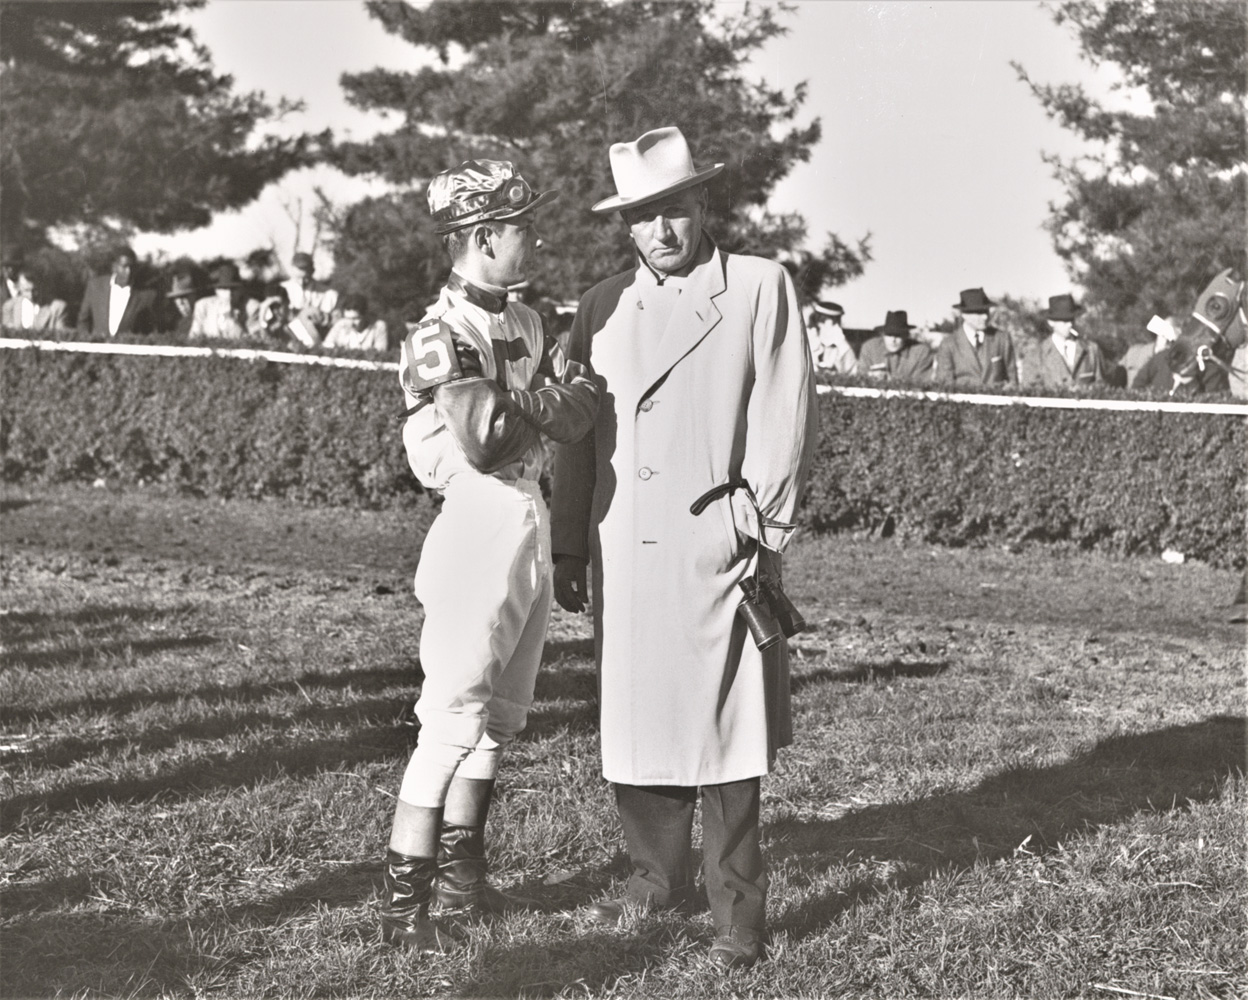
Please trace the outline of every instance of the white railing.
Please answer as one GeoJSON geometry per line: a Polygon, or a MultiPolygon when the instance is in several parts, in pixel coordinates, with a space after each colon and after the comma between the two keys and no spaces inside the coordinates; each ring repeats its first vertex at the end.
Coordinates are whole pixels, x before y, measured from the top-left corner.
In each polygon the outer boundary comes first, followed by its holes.
{"type": "MultiPolygon", "coordinates": [[[[833,393],[852,398],[902,398],[998,406],[1022,406],[1053,409],[1084,409],[1113,411],[1197,413],[1248,417],[1248,404],[1130,400],[965,393],[915,389],[899,389],[819,384],[816,390],[821,394],[833,393]]],[[[30,349],[54,352],[169,357],[215,357],[370,370],[397,372],[398,363],[253,349],[93,342],[68,342],[11,338],[0,338],[0,349],[30,349]]]]}

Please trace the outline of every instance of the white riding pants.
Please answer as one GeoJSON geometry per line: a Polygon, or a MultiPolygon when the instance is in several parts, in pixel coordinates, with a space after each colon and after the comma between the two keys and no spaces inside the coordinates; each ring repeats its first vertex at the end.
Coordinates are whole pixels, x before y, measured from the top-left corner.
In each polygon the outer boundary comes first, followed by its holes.
{"type": "Polygon", "coordinates": [[[444,492],[445,500],[425,539],[415,578],[415,594],[426,612],[420,640],[420,659],[425,678],[415,709],[421,725],[419,743],[433,742],[472,749],[493,750],[511,741],[525,728],[549,621],[553,594],[548,513],[537,483],[529,480],[502,481],[491,476],[454,475],[444,492]]]}

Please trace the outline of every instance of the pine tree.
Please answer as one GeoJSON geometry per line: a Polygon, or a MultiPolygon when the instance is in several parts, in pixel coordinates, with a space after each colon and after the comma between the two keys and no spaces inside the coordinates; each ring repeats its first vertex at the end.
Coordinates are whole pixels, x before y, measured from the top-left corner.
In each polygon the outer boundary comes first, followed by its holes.
{"type": "Polygon", "coordinates": [[[1053,118],[1095,146],[1096,153],[1069,161],[1046,156],[1066,190],[1067,201],[1052,207],[1048,228],[1073,280],[1085,287],[1087,303],[1130,339],[1144,339],[1143,328],[1152,314],[1186,313],[1209,278],[1229,266],[1244,274],[1246,242],[1246,105],[1248,101],[1248,6],[1236,0],[1080,0],[1059,4],[1053,12],[1056,23],[1072,25],[1085,58],[1094,65],[1111,63],[1122,73],[1122,87],[1142,90],[1150,106],[1147,111],[1110,110],[1076,85],[1037,85],[1019,65],[1015,67],[1053,118]]]}
{"type": "Polygon", "coordinates": [[[253,139],[258,125],[297,106],[285,103],[273,107],[257,94],[235,94],[231,77],[214,73],[206,51],[178,16],[204,0],[150,0],[146,2],[4,2],[0,12],[0,239],[37,245],[46,241],[48,230],[58,227],[76,229],[89,241],[104,232],[137,229],[165,232],[207,224],[214,212],[240,207],[254,199],[268,182],[313,159],[319,137],[253,139]]]}
{"type": "Polygon", "coordinates": [[[866,238],[851,246],[830,233],[818,252],[805,248],[807,229],[800,215],[767,212],[768,194],[796,163],[806,160],[820,137],[820,123],[794,124],[806,93],[802,85],[789,94],[747,78],[745,63],[767,40],[786,30],[775,16],[788,8],[746,4],[725,20],[711,1],[610,3],[594,0],[518,3],[435,1],[419,8],[400,2],[370,2],[367,10],[390,32],[437,55],[439,64],[410,74],[379,69],[342,78],[349,99],[356,107],[399,113],[402,124],[366,143],[342,143],[334,159],[348,173],[373,175],[401,186],[394,194],[364,200],[334,220],[337,274],[389,310],[418,314],[448,270],[445,255],[430,226],[424,191],[430,177],[469,158],[510,159],[537,189],[558,188],[562,196],[540,215],[539,227],[546,249],[535,285],[555,299],[574,299],[595,282],[630,265],[631,255],[623,226],[590,214],[589,205],[613,193],[607,151],[610,144],[667,124],[680,126],[701,164],[724,161],[727,170],[712,183],[709,229],[725,250],[750,252],[783,260],[810,294],[859,274],[870,257],[866,238]]]}

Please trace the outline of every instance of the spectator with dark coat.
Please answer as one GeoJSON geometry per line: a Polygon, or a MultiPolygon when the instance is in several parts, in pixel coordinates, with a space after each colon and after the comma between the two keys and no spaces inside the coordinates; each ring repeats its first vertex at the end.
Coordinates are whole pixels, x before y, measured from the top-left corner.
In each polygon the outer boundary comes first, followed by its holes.
{"type": "Polygon", "coordinates": [[[112,337],[124,334],[149,334],[155,329],[156,292],[151,289],[136,287],[137,256],[131,247],[124,247],[115,254],[110,274],[93,277],[88,283],[78,315],[77,328],[83,334],[112,337]]]}
{"type": "Polygon", "coordinates": [[[1034,357],[1025,366],[1025,383],[1048,388],[1085,387],[1110,382],[1110,364],[1097,344],[1087,340],[1074,326],[1074,319],[1083,310],[1069,293],[1050,297],[1045,317],[1051,330],[1051,336],[1040,341],[1034,357]]]}
{"type": "Polygon", "coordinates": [[[857,373],[862,376],[890,380],[914,382],[930,378],[933,360],[931,348],[912,338],[913,325],[908,324],[906,310],[887,312],[885,323],[874,330],[876,335],[863,344],[858,358],[857,373]]]}
{"type": "Polygon", "coordinates": [[[1133,389],[1172,396],[1184,397],[1196,395],[1202,391],[1195,350],[1189,341],[1179,338],[1162,351],[1152,356],[1137,373],[1132,384],[1133,389]]]}
{"type": "Polygon", "coordinates": [[[954,306],[960,313],[961,321],[959,328],[945,336],[936,352],[932,374],[933,380],[954,385],[986,385],[1019,382],[1013,345],[1008,334],[989,326],[989,310],[995,303],[987,297],[981,287],[961,291],[959,303],[954,306]]]}

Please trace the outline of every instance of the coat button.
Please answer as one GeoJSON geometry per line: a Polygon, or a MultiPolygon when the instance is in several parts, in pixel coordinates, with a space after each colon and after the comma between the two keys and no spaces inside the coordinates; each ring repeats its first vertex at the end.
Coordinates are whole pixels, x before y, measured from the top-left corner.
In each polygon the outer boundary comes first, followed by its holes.
{"type": "Polygon", "coordinates": [[[638,473],[640,479],[645,480],[650,479],[653,474],[652,470],[647,467],[642,467],[638,473]]]}
{"type": "Polygon", "coordinates": [[[651,400],[647,399],[640,404],[640,409],[644,412],[648,412],[652,409],[654,404],[651,400]]]}

